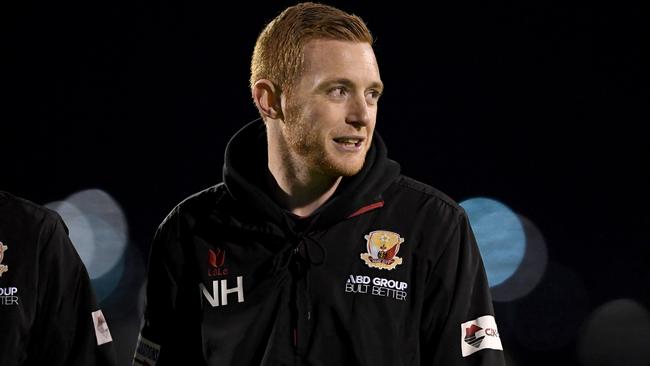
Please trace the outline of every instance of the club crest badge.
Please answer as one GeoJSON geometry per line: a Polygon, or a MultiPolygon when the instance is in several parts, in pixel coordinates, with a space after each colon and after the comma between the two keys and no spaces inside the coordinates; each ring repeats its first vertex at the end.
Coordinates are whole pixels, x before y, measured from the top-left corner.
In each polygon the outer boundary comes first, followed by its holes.
{"type": "Polygon", "coordinates": [[[360,257],[369,267],[373,268],[391,270],[402,263],[402,258],[397,256],[401,245],[405,240],[397,233],[382,230],[378,231],[373,231],[366,235],[365,234],[367,252],[360,255],[360,257]]]}
{"type": "Polygon", "coordinates": [[[4,257],[4,253],[8,248],[8,246],[2,244],[4,243],[0,242],[0,277],[2,277],[3,273],[7,272],[8,271],[8,267],[7,265],[3,265],[1,264],[4,257]]]}

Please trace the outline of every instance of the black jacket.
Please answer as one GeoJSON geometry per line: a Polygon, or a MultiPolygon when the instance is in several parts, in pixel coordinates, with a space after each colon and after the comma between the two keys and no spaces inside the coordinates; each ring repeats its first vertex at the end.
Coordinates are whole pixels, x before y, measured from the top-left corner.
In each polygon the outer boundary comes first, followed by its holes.
{"type": "Polygon", "coordinates": [[[46,365],[51,366],[103,366],[116,365],[115,352],[105,318],[96,305],[94,293],[86,269],[67,235],[67,229],[60,217],[53,211],[0,191],[0,366],[46,365]]]}
{"type": "Polygon", "coordinates": [[[224,182],[194,195],[179,204],[162,223],[155,235],[149,265],[145,321],[135,359],[158,365],[488,365],[504,365],[496,328],[488,286],[481,259],[465,213],[455,202],[433,188],[399,174],[399,165],[387,158],[385,145],[376,133],[361,173],[343,181],[334,196],[306,220],[295,219],[265,194],[268,175],[264,124],[258,120],[242,128],[227,145],[224,168],[224,182]],[[478,351],[463,357],[463,349],[478,351]]]}

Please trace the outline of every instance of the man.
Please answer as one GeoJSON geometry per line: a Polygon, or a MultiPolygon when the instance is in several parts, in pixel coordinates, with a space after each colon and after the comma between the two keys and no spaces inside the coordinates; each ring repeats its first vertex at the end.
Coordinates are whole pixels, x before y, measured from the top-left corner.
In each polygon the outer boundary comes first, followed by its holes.
{"type": "Polygon", "coordinates": [[[383,89],[369,31],[361,19],[325,5],[305,3],[290,7],[273,20],[259,36],[253,55],[251,70],[252,97],[264,121],[255,121],[242,128],[227,145],[222,183],[188,198],[173,210],[156,232],[150,258],[145,319],[135,357],[136,365],[504,365],[484,269],[466,215],[457,204],[433,188],[399,174],[399,165],[386,157],[386,147],[375,130],[378,99],[383,89]]]}
{"type": "Polygon", "coordinates": [[[117,365],[111,336],[103,314],[97,307],[89,277],[83,263],[74,248],[67,234],[67,228],[59,216],[53,211],[0,190],[0,330],[0,365],[7,366],[37,365],[62,366],[104,366],[117,365]]]}

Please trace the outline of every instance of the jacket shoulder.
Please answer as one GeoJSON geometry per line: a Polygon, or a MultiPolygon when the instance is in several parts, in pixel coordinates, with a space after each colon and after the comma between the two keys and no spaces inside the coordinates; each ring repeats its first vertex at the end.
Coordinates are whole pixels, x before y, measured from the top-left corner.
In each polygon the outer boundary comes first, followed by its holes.
{"type": "Polygon", "coordinates": [[[441,210],[445,211],[451,214],[460,215],[464,215],[464,210],[457,202],[441,191],[427,184],[401,174],[393,183],[393,189],[395,196],[400,196],[404,199],[411,201],[433,204],[441,210]]]}
{"type": "Polygon", "coordinates": [[[38,228],[50,228],[62,221],[58,213],[46,207],[20,197],[15,196],[7,192],[0,191],[0,214],[3,218],[2,222],[11,222],[16,226],[33,229],[38,228]]]}
{"type": "Polygon", "coordinates": [[[462,233],[464,223],[468,222],[467,215],[462,207],[447,195],[429,185],[405,176],[401,176],[392,183],[391,194],[385,196],[386,219],[397,229],[410,233],[413,242],[418,243],[413,249],[419,251],[422,256],[429,259],[435,264],[450,245],[459,248],[460,243],[456,240],[462,233]]]}
{"type": "Polygon", "coordinates": [[[193,194],[184,199],[174,207],[164,219],[160,226],[163,226],[170,221],[181,217],[192,222],[198,218],[204,217],[226,203],[229,196],[226,188],[223,183],[220,183],[193,194]]]}

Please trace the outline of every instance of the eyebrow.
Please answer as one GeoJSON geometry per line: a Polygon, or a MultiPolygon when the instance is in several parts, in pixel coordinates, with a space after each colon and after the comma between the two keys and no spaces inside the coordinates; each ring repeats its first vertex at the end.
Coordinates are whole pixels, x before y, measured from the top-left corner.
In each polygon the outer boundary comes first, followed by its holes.
{"type": "MultiPolygon", "coordinates": [[[[321,83],[319,88],[323,88],[334,84],[338,84],[343,85],[349,88],[354,88],[355,84],[349,79],[345,78],[340,78],[336,79],[332,79],[326,80],[321,83]]],[[[384,88],[384,84],[380,81],[375,81],[370,84],[367,89],[378,89],[381,93],[384,88]]]]}

